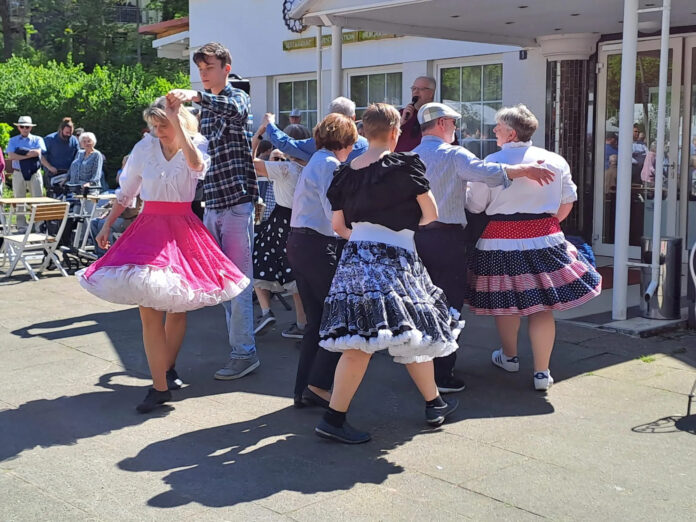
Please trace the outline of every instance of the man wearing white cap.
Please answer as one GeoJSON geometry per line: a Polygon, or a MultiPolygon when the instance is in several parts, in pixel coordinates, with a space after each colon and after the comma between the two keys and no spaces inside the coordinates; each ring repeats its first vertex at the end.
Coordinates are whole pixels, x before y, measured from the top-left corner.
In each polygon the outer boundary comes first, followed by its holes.
{"type": "MultiPolygon", "coordinates": [[[[32,197],[38,197],[43,195],[43,182],[40,167],[41,154],[47,150],[42,138],[31,134],[34,125],[30,116],[20,116],[15,124],[20,134],[10,138],[7,149],[8,157],[12,162],[12,181],[14,198],[25,198],[28,189],[32,197]]],[[[26,218],[19,208],[17,223],[18,227],[26,227],[26,218]]]]}
{"type": "MultiPolygon", "coordinates": [[[[417,115],[422,135],[421,143],[413,150],[425,164],[427,177],[438,207],[438,220],[420,228],[415,236],[417,250],[434,284],[443,290],[451,307],[459,310],[463,307],[466,278],[467,239],[464,230],[467,224],[465,209],[467,181],[483,182],[490,186],[509,185],[513,178],[527,177],[541,184],[550,182],[554,175],[545,168],[535,164],[510,166],[482,161],[464,147],[453,145],[457,123],[461,115],[445,104],[427,103],[420,108],[417,115]]],[[[462,391],[465,387],[464,382],[454,376],[455,352],[448,357],[434,359],[436,381],[440,393],[462,391]]]]}

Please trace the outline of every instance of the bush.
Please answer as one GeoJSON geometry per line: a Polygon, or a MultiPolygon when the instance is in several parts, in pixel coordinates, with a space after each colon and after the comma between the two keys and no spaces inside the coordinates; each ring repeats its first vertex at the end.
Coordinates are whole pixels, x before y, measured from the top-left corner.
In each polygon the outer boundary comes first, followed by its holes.
{"type": "Polygon", "coordinates": [[[7,147],[13,128],[12,126],[6,123],[0,122],[0,147],[4,152],[7,147]]]}
{"type": "Polygon", "coordinates": [[[174,88],[185,88],[189,86],[189,78],[183,74],[177,74],[172,81],[150,74],[141,66],[96,66],[89,75],[80,64],[51,62],[41,65],[32,65],[27,59],[15,57],[0,65],[0,122],[15,122],[20,115],[30,115],[37,125],[34,133],[42,136],[55,132],[63,116],[71,116],[76,126],[95,133],[98,140],[97,147],[107,158],[105,169],[108,180],[113,180],[124,155],[128,154],[140,137],[145,125],[142,119],[142,110],[157,97],[174,88]]]}

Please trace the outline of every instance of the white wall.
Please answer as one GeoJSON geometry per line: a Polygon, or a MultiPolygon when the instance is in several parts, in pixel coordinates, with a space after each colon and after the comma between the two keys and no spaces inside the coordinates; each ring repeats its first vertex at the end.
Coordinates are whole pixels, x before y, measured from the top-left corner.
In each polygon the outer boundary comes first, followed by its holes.
{"type": "MultiPolygon", "coordinates": [[[[283,52],[282,40],[316,36],[316,27],[299,34],[293,33],[285,27],[282,17],[282,2],[275,0],[190,0],[190,45],[192,50],[210,41],[219,41],[228,47],[233,55],[232,71],[251,80],[254,120],[258,122],[265,111],[276,111],[274,96],[274,76],[282,75],[315,73],[317,63],[316,48],[283,52]]],[[[505,104],[526,103],[539,119],[541,126],[535,137],[537,144],[543,145],[543,129],[545,94],[545,62],[537,50],[529,51],[527,60],[520,61],[516,47],[411,37],[397,38],[343,45],[343,70],[397,64],[402,72],[402,100],[410,100],[410,87],[414,78],[421,75],[435,75],[434,64],[439,60],[470,57],[485,55],[497,55],[498,60],[503,56],[503,96],[505,104]]],[[[323,50],[322,99],[324,110],[331,98],[331,49],[323,50]]],[[[194,87],[201,88],[196,66],[191,62],[191,79],[194,87]]],[[[347,76],[344,71],[343,92],[346,93],[347,76]]],[[[330,33],[330,28],[324,28],[324,34],[330,33]]]]}

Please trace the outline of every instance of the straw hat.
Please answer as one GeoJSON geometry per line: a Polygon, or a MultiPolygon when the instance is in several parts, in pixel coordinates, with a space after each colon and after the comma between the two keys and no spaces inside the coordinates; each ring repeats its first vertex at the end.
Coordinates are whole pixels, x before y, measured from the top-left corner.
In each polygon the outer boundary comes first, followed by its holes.
{"type": "Polygon", "coordinates": [[[18,120],[19,121],[15,123],[15,125],[20,126],[30,126],[32,127],[37,125],[32,123],[32,118],[29,116],[20,116],[18,120]]]}

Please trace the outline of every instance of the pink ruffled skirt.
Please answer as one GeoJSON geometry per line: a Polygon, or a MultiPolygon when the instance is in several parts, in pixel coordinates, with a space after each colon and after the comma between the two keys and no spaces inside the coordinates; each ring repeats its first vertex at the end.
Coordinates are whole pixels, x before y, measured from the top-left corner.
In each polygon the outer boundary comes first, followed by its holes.
{"type": "Polygon", "coordinates": [[[184,312],[219,304],[235,297],[251,282],[223,253],[215,240],[201,222],[193,213],[189,202],[167,202],[147,201],[139,216],[101,259],[76,274],[81,285],[91,293],[107,301],[119,304],[138,305],[168,312],[184,312]]]}

